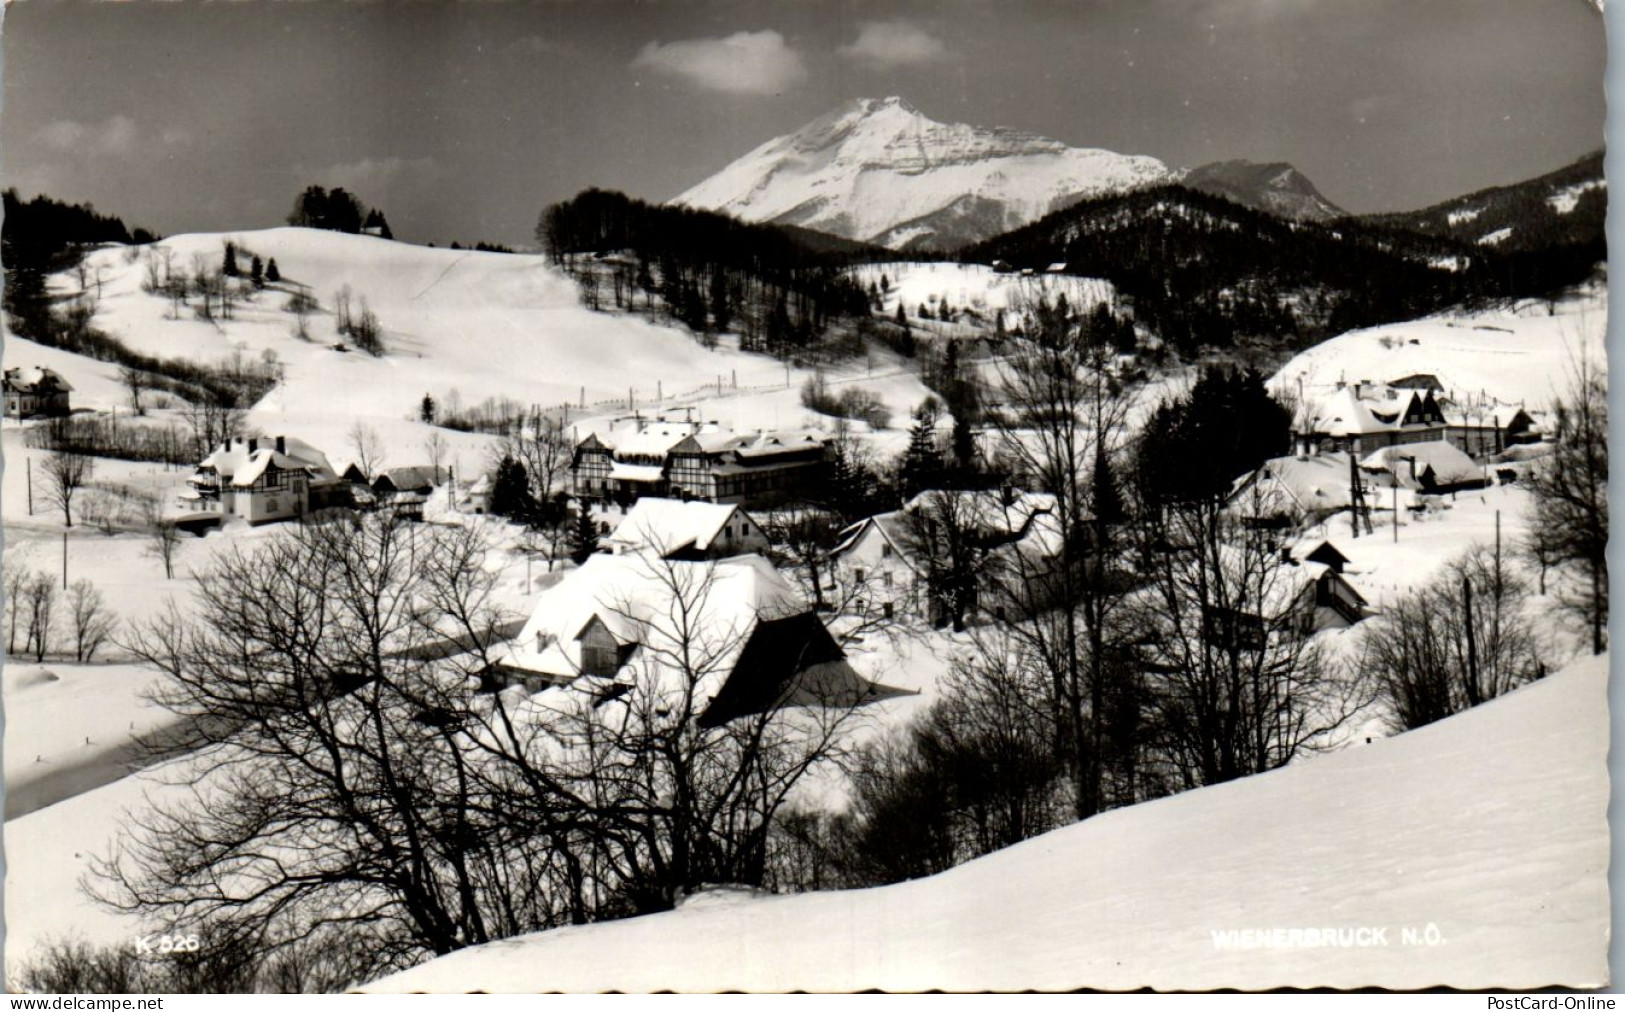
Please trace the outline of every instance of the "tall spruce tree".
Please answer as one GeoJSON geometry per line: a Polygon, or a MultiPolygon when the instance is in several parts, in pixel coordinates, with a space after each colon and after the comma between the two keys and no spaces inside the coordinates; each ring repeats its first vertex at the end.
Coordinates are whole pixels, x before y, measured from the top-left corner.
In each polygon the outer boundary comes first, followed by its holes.
{"type": "Polygon", "coordinates": [[[588,505],[584,502],[578,502],[578,507],[574,515],[568,534],[568,546],[571,559],[578,565],[584,564],[599,549],[599,534],[588,505]]]}
{"type": "Polygon", "coordinates": [[[489,502],[489,510],[491,514],[525,522],[529,521],[535,511],[526,471],[522,463],[506,455],[499,464],[494,475],[489,502]]]}
{"type": "Polygon", "coordinates": [[[922,492],[940,485],[943,475],[943,460],[937,445],[936,428],[938,412],[934,399],[927,399],[914,413],[915,422],[911,429],[909,443],[903,455],[899,471],[899,481],[904,499],[910,499],[922,492]]]}

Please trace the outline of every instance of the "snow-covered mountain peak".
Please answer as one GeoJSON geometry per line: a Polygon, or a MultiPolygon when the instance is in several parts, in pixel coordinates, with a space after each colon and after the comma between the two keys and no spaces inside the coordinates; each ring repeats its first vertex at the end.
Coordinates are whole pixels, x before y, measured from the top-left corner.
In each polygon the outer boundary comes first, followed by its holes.
{"type": "Polygon", "coordinates": [[[951,246],[1003,232],[1079,199],[1169,180],[1175,175],[1157,159],[1076,147],[1025,131],[934,121],[902,98],[856,99],[784,136],[769,141],[675,199],[675,204],[725,211],[747,220],[794,224],[894,247],[951,246]]]}

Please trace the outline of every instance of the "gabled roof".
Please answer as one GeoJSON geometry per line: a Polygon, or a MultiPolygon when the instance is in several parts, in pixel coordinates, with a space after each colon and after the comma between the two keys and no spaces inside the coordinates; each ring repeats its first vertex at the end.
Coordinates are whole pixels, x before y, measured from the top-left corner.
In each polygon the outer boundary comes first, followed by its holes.
{"type": "Polygon", "coordinates": [[[1428,468],[1432,468],[1435,484],[1446,486],[1484,479],[1483,468],[1453,444],[1442,440],[1385,447],[1373,452],[1359,463],[1363,470],[1390,473],[1397,484],[1407,488],[1419,488],[1422,484],[1420,477],[1428,468]],[[1416,479],[1411,478],[1410,458],[1415,457],[1416,479]]]}
{"type": "Polygon", "coordinates": [[[324,454],[295,437],[282,437],[283,450],[277,451],[277,437],[261,437],[251,440],[235,436],[231,441],[214,450],[199,465],[199,469],[211,469],[235,486],[247,487],[272,466],[285,470],[305,470],[317,482],[337,480],[337,475],[324,454]]]}
{"type": "Polygon", "coordinates": [[[4,384],[6,388],[26,393],[38,393],[71,392],[74,388],[58,373],[47,367],[33,366],[35,367],[16,367],[4,370],[4,384]]]}
{"type": "Polygon", "coordinates": [[[1349,456],[1341,451],[1303,457],[1286,456],[1268,460],[1255,471],[1238,479],[1232,489],[1230,502],[1238,505],[1245,497],[1256,496],[1267,511],[1290,507],[1299,512],[1312,513],[1345,509],[1351,504],[1351,481],[1349,456]]]}
{"type": "MultiPolygon", "coordinates": [[[[731,670],[759,620],[783,618],[809,611],[797,592],[765,559],[751,554],[718,561],[671,561],[640,553],[614,555],[597,554],[538,597],[530,618],[508,649],[507,665],[560,679],[572,679],[581,671],[580,645],[575,638],[597,618],[620,645],[640,644],[643,663],[661,669],[678,650],[682,627],[692,629],[693,653],[707,659],[700,676],[703,689],[713,695],[731,670]]],[[[679,671],[645,671],[663,679],[684,677],[679,671]]]]}
{"type": "Polygon", "coordinates": [[[1061,526],[1055,515],[1057,500],[1053,494],[1021,491],[1009,496],[998,490],[931,490],[920,493],[903,506],[902,514],[926,513],[937,510],[950,510],[955,524],[972,524],[988,535],[1020,535],[1019,542],[1023,549],[1046,555],[1059,555],[1063,548],[1061,526]]]}
{"type": "Polygon", "coordinates": [[[622,520],[609,541],[632,550],[651,550],[662,555],[668,555],[689,547],[705,552],[736,514],[744,515],[738,506],[646,496],[639,498],[622,520]]]}
{"type": "Polygon", "coordinates": [[[1313,406],[1306,406],[1300,413],[1297,425],[1300,431],[1318,432],[1335,438],[1400,430],[1406,416],[1426,403],[1415,389],[1403,389],[1383,384],[1362,383],[1343,386],[1313,406]]]}
{"type": "Polygon", "coordinates": [[[437,476],[435,467],[425,465],[390,468],[382,471],[372,479],[375,488],[387,480],[388,484],[398,490],[415,490],[437,485],[437,476]]]}
{"type": "Polygon", "coordinates": [[[906,532],[906,520],[901,511],[891,511],[869,517],[850,525],[838,533],[836,545],[829,552],[830,558],[838,558],[854,550],[871,532],[891,545],[896,556],[912,569],[918,571],[906,532]]]}

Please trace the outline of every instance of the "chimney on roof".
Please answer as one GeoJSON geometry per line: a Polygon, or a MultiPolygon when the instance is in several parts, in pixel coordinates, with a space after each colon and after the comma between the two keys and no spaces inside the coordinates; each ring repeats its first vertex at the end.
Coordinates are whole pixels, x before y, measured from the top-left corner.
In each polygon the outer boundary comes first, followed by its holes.
{"type": "Polygon", "coordinates": [[[248,439],[248,450],[251,454],[256,451],[258,442],[257,438],[251,438],[248,439]]]}
{"type": "Polygon", "coordinates": [[[275,444],[276,452],[282,454],[286,452],[285,447],[285,436],[279,434],[276,438],[275,444]]]}

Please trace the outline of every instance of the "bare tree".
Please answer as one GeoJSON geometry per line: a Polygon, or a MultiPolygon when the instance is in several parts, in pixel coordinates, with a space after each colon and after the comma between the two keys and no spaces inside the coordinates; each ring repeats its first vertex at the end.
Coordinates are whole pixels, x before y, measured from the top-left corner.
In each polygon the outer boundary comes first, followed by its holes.
{"type": "Polygon", "coordinates": [[[293,527],[249,551],[226,551],[198,579],[198,606],[144,624],[128,640],[131,653],[171,675],[159,702],[187,719],[157,749],[186,749],[196,758],[170,770],[197,793],[135,817],[113,857],[97,865],[96,890],[105,903],[145,915],[155,928],[205,928],[222,942],[245,941],[269,955],[317,942],[345,949],[368,976],[436,954],[539,928],[670,907],[684,891],[708,882],[761,882],[768,824],[802,775],[832,754],[846,709],[791,706],[821,688],[817,679],[784,685],[746,715],[720,724],[705,719],[717,676],[740,647],[735,631],[700,622],[713,583],[706,566],[651,561],[651,581],[669,580],[670,606],[639,614],[640,646],[615,679],[622,693],[593,678],[534,697],[514,689],[482,692],[504,620],[479,528],[399,524],[375,517],[293,527]]]}
{"type": "Polygon", "coordinates": [[[1022,338],[1014,338],[993,388],[1001,407],[990,414],[998,433],[998,454],[1016,480],[1055,498],[1047,520],[1053,531],[1050,551],[1007,553],[996,591],[1011,633],[1025,638],[1029,656],[1042,661],[1048,671],[1056,752],[1069,757],[1078,819],[1099,812],[1105,803],[1106,718],[1121,622],[1116,613],[1124,599],[1121,559],[1123,551],[1107,510],[1094,508],[1104,483],[1099,476],[1121,451],[1129,399],[1110,373],[1111,349],[1104,336],[1096,332],[1091,317],[1075,317],[1061,300],[1051,306],[1040,300],[1025,310],[1030,321],[1022,338]]]}
{"type": "Polygon", "coordinates": [[[119,372],[120,383],[128,393],[130,406],[138,416],[144,416],[146,411],[141,398],[142,393],[149,387],[149,379],[146,373],[141,370],[128,366],[121,366],[119,372]]]}
{"type": "Polygon", "coordinates": [[[186,402],[181,414],[191,432],[194,457],[201,459],[215,448],[244,433],[246,422],[246,412],[239,408],[228,406],[212,395],[200,394],[196,399],[186,402]]]}
{"type": "Polygon", "coordinates": [[[376,476],[377,471],[382,470],[385,457],[381,438],[375,429],[360,421],[355,421],[348,431],[349,444],[357,466],[369,480],[376,476]]]}
{"type": "Polygon", "coordinates": [[[42,469],[45,479],[44,498],[47,503],[62,510],[67,528],[73,526],[72,505],[74,496],[88,481],[93,471],[94,463],[90,455],[71,447],[63,447],[51,451],[47,456],[42,469]]]}
{"type": "Polygon", "coordinates": [[[335,325],[338,333],[342,336],[348,336],[352,327],[351,308],[352,292],[348,284],[342,286],[335,292],[333,301],[335,317],[335,325]]]}
{"type": "Polygon", "coordinates": [[[505,458],[512,458],[523,466],[532,497],[541,503],[563,488],[563,480],[571,462],[573,450],[561,420],[539,411],[521,415],[517,424],[490,445],[489,456],[493,469],[505,458]]]}
{"type": "Polygon", "coordinates": [[[173,579],[174,558],[182,537],[182,533],[175,523],[164,516],[159,504],[155,501],[149,501],[143,508],[143,520],[149,535],[148,553],[161,560],[165,573],[166,579],[173,579]]]}
{"type": "Polygon", "coordinates": [[[1147,690],[1155,748],[1176,787],[1205,786],[1283,766],[1299,756],[1335,744],[1334,734],[1369,702],[1353,675],[1327,658],[1315,635],[1314,588],[1302,567],[1283,563],[1274,542],[1236,522],[1217,503],[1201,502],[1167,508],[1157,541],[1162,547],[1143,564],[1151,583],[1133,596],[1140,664],[1151,673],[1147,690]]]}
{"type": "Polygon", "coordinates": [[[76,663],[87,663],[93,660],[96,652],[111,636],[117,624],[116,618],[107,612],[102,594],[90,581],[81,579],[75,582],[68,591],[67,597],[74,641],[76,663]]]}
{"type": "Polygon", "coordinates": [[[437,430],[432,432],[425,440],[423,446],[426,454],[434,471],[434,481],[438,485],[441,480],[441,472],[442,466],[450,451],[449,445],[442,434],[437,430]]]}
{"type": "Polygon", "coordinates": [[[1580,589],[1560,588],[1559,598],[1566,610],[1580,618],[1589,627],[1594,655],[1606,650],[1608,611],[1608,443],[1607,373],[1590,358],[1581,358],[1574,366],[1568,394],[1555,405],[1557,441],[1553,453],[1533,468],[1529,479],[1535,498],[1533,521],[1548,560],[1580,574],[1580,589]]]}
{"type": "Polygon", "coordinates": [[[41,572],[34,575],[25,588],[28,627],[26,636],[28,647],[33,653],[36,662],[43,662],[50,647],[54,623],[57,592],[56,583],[49,574],[41,572]]]}
{"type": "Polygon", "coordinates": [[[27,592],[30,583],[35,575],[16,560],[5,560],[3,578],[5,614],[7,625],[7,655],[16,653],[18,629],[28,615],[27,592]]]}
{"type": "Polygon", "coordinates": [[[306,525],[283,532],[253,552],[227,551],[199,578],[195,618],[174,609],[129,636],[131,653],[172,676],[158,702],[188,720],[156,749],[189,749],[197,760],[172,772],[212,801],[151,808],[127,825],[125,844],[98,868],[96,890],[104,901],[167,927],[209,931],[222,942],[241,939],[272,955],[312,942],[342,946],[369,976],[459,947],[561,923],[553,901],[554,846],[535,824],[559,807],[490,756],[492,745],[482,730],[491,699],[476,693],[477,673],[490,664],[499,616],[489,609],[491,585],[476,532],[368,519],[306,525]],[[535,807],[537,818],[515,820],[509,813],[535,807]]]}
{"type": "Polygon", "coordinates": [[[1361,667],[1373,681],[1373,688],[1386,707],[1386,719],[1395,730],[1414,729],[1492,699],[1542,675],[1543,669],[1524,607],[1528,591],[1525,581],[1511,571],[1502,553],[1487,545],[1478,545],[1449,563],[1439,577],[1393,602],[1373,623],[1365,639],[1361,667]]]}

